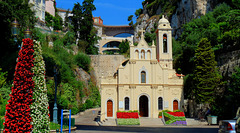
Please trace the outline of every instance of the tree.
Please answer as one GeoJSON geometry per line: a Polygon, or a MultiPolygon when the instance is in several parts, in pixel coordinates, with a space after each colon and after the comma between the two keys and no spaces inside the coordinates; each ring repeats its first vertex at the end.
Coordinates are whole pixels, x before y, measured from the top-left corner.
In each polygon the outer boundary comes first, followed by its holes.
{"type": "Polygon", "coordinates": [[[144,9],[140,8],[136,10],[135,13],[136,18],[137,18],[142,14],[143,10],[144,9]]]}
{"type": "Polygon", "coordinates": [[[31,132],[41,133],[45,132],[49,132],[50,130],[49,124],[50,124],[49,112],[48,108],[49,106],[48,102],[47,91],[45,75],[45,64],[43,60],[41,47],[40,42],[38,42],[34,41],[34,67],[32,68],[33,74],[34,72],[33,80],[35,84],[35,86],[33,90],[33,102],[30,107],[31,109],[31,115],[32,119],[33,131],[31,132]]]}
{"type": "Polygon", "coordinates": [[[193,78],[194,82],[195,88],[193,91],[195,98],[196,101],[200,103],[210,103],[214,102],[215,98],[215,91],[218,86],[218,85],[220,82],[221,77],[219,75],[216,67],[217,63],[215,60],[215,56],[210,43],[206,38],[203,38],[199,43],[197,48],[195,52],[194,65],[195,63],[194,76],[193,78]]]}
{"type": "Polygon", "coordinates": [[[132,18],[133,20],[133,15],[129,15],[131,16],[128,16],[128,21],[130,21],[129,25],[132,26],[133,26],[133,22],[132,18]]]}
{"type": "Polygon", "coordinates": [[[129,49],[129,41],[127,40],[123,41],[119,44],[120,53],[122,54],[126,53],[129,49]]]}
{"type": "Polygon", "coordinates": [[[96,34],[94,31],[92,15],[92,11],[96,10],[96,8],[94,4],[93,3],[94,0],[84,0],[81,6],[79,3],[78,3],[74,5],[73,12],[72,23],[73,21],[75,35],[77,39],[77,44],[79,39],[80,40],[87,42],[87,46],[85,50],[86,53],[89,54],[95,54],[96,52],[96,48],[94,45],[95,41],[96,43],[97,36],[96,38],[96,34]]]}
{"type": "Polygon", "coordinates": [[[82,6],[77,2],[76,4],[75,2],[72,12],[73,16],[72,17],[72,21],[74,28],[73,28],[74,30],[76,39],[79,40],[80,38],[80,31],[82,23],[82,16],[83,18],[82,14],[83,16],[82,10],[82,6]]]}
{"type": "Polygon", "coordinates": [[[1,67],[3,71],[8,71],[8,74],[7,81],[9,81],[13,80],[13,77],[15,69],[17,55],[17,51],[19,51],[18,44],[20,44],[23,37],[24,36],[23,31],[25,31],[27,27],[27,25],[30,29],[34,27],[36,20],[34,16],[34,12],[31,10],[27,0],[1,0],[0,3],[0,27],[1,31],[0,34],[1,38],[0,53],[0,67],[1,67]],[[20,25],[20,33],[18,37],[18,41],[19,43],[17,44],[13,42],[13,37],[11,34],[11,22],[15,20],[14,19],[15,17],[20,25]]]}

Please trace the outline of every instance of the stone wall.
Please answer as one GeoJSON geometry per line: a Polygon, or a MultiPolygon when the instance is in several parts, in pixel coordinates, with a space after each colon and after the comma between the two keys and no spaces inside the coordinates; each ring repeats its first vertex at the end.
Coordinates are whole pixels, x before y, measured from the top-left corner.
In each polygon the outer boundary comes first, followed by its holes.
{"type": "Polygon", "coordinates": [[[118,68],[118,67],[121,63],[122,62],[127,59],[122,55],[90,55],[91,61],[91,65],[94,69],[95,73],[95,76],[97,80],[97,84],[100,88],[101,77],[113,76],[116,72],[118,68]]]}

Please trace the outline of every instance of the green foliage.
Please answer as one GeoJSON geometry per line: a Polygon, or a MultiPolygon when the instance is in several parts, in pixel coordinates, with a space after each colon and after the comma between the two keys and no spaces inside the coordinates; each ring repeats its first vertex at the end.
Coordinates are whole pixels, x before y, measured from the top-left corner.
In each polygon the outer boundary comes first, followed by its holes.
{"type": "Polygon", "coordinates": [[[149,46],[153,45],[152,44],[153,39],[155,42],[156,38],[156,33],[155,32],[151,33],[147,32],[145,34],[145,39],[149,46]]]}
{"type": "Polygon", "coordinates": [[[84,50],[87,54],[97,54],[97,50],[95,46],[94,45],[97,41],[99,39],[96,35],[96,28],[95,30],[93,26],[92,11],[96,10],[96,8],[93,3],[94,0],[84,0],[81,6],[80,3],[78,3],[74,4],[74,7],[72,13],[73,13],[72,22],[74,27],[75,37],[80,40],[85,41],[87,45],[84,50]]]}
{"type": "Polygon", "coordinates": [[[4,128],[3,123],[4,123],[4,119],[0,118],[0,129],[3,129],[4,128]]]}
{"type": "Polygon", "coordinates": [[[219,75],[216,68],[217,63],[215,60],[215,56],[210,43],[206,38],[204,38],[199,42],[195,55],[194,62],[195,66],[194,73],[194,77],[193,77],[195,88],[193,91],[196,101],[202,103],[210,103],[214,102],[215,98],[215,91],[218,86],[218,85],[220,82],[221,77],[219,75]]]}
{"type": "MultiPolygon", "coordinates": [[[[125,53],[126,55],[129,49],[129,41],[127,40],[124,41],[122,41],[119,45],[120,53],[123,54],[125,53]]],[[[128,54],[129,56],[129,53],[128,54]]]]}
{"type": "MultiPolygon", "coordinates": [[[[135,11],[135,15],[137,18],[142,14],[143,10],[144,9],[140,8],[135,11]]],[[[130,21],[129,19],[128,21],[130,21]]]]}
{"type": "Polygon", "coordinates": [[[86,105],[86,109],[89,109],[93,107],[93,102],[91,100],[87,99],[85,103],[86,105]]]}
{"type": "Polygon", "coordinates": [[[129,15],[131,16],[128,16],[128,21],[130,21],[129,25],[132,26],[133,26],[133,15],[129,15]]]}
{"type": "Polygon", "coordinates": [[[89,56],[84,53],[79,52],[74,58],[75,61],[77,65],[81,68],[86,71],[89,71],[90,66],[91,62],[91,60],[89,56]]]}
{"type": "Polygon", "coordinates": [[[25,0],[1,0],[0,3],[0,28],[1,30],[0,34],[1,38],[0,53],[0,66],[3,70],[8,72],[7,82],[13,80],[13,76],[15,71],[15,67],[16,63],[17,53],[19,50],[18,46],[21,42],[24,36],[23,32],[26,30],[27,26],[31,29],[34,27],[36,20],[35,16],[34,18],[34,13],[30,8],[27,1],[25,0]],[[15,17],[20,25],[19,29],[20,33],[18,37],[18,43],[14,43],[12,34],[11,33],[11,25],[10,23],[14,21],[15,17]]]}
{"type": "MultiPolygon", "coordinates": [[[[60,132],[61,126],[60,124],[55,124],[57,123],[50,122],[50,130],[55,130],[56,132],[56,129],[59,129],[60,132]]],[[[65,125],[63,125],[63,129],[68,129],[69,127],[65,125]]]]}
{"type": "Polygon", "coordinates": [[[240,102],[239,104],[240,97],[239,99],[240,91],[240,69],[238,66],[235,70],[235,71],[230,78],[229,82],[225,85],[227,85],[223,91],[219,94],[218,93],[216,101],[212,106],[212,112],[218,116],[219,116],[219,119],[230,119],[235,118],[238,107],[240,107],[240,102]],[[232,104],[229,104],[230,103],[232,104]]]}
{"type": "Polygon", "coordinates": [[[51,13],[45,12],[45,21],[47,22],[47,26],[49,27],[53,27],[55,31],[56,30],[62,30],[63,26],[62,28],[63,22],[62,18],[58,15],[58,14],[57,12],[55,17],[50,14],[51,13]]]}
{"type": "Polygon", "coordinates": [[[117,119],[117,124],[120,125],[140,125],[140,123],[139,119],[136,119],[133,118],[129,119],[117,119]]]}
{"type": "Polygon", "coordinates": [[[7,73],[8,72],[2,72],[2,68],[0,68],[0,88],[2,88],[6,83],[6,81],[7,77],[6,79],[7,73]]]}

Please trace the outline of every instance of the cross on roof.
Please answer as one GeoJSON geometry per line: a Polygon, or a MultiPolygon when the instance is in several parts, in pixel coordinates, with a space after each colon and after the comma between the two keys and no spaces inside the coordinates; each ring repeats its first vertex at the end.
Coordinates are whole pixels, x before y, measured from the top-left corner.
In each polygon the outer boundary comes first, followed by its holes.
{"type": "Polygon", "coordinates": [[[146,31],[142,29],[144,28],[140,29],[142,30],[138,30],[141,32],[141,36],[143,36],[143,33],[146,31]]]}

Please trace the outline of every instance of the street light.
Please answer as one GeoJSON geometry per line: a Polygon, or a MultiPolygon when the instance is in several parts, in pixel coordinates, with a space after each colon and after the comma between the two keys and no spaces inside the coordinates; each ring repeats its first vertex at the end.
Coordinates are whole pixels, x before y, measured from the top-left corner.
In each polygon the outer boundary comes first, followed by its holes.
{"type": "MultiPolygon", "coordinates": [[[[17,43],[17,38],[19,34],[19,24],[16,19],[15,17],[15,19],[11,24],[11,28],[12,26],[11,30],[13,37],[14,35],[14,41],[16,45],[17,43]]],[[[20,45],[17,46],[20,48],[20,45]]]]}
{"type": "Polygon", "coordinates": [[[58,113],[57,102],[56,103],[57,98],[56,100],[57,96],[57,79],[58,69],[56,64],[54,67],[54,73],[55,87],[55,97],[54,101],[53,116],[53,123],[58,123],[57,117],[58,113]]]}
{"type": "Polygon", "coordinates": [[[27,30],[24,31],[24,37],[25,39],[28,38],[32,39],[32,33],[29,29],[29,28],[28,26],[27,30]]]}

